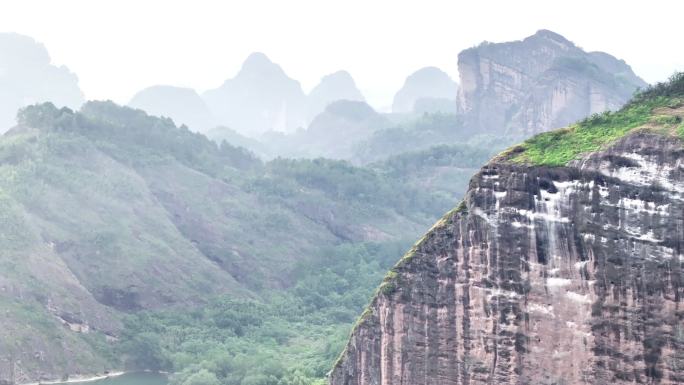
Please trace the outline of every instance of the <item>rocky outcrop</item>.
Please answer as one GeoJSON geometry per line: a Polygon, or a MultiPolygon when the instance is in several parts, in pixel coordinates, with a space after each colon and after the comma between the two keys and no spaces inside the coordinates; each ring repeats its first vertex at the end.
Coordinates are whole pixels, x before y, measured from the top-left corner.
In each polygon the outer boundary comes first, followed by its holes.
{"type": "Polygon", "coordinates": [[[438,68],[434,67],[425,67],[408,76],[402,88],[395,94],[392,106],[392,112],[397,113],[430,112],[436,112],[446,109],[449,113],[455,106],[455,101],[457,94],[457,84],[444,72],[438,68]]]}
{"type": "Polygon", "coordinates": [[[528,166],[499,157],[482,169],[472,180],[464,203],[445,217],[393,268],[354,330],[347,347],[331,373],[331,385],[404,384],[683,384],[684,378],[684,150],[680,138],[643,132],[630,134],[604,150],[584,156],[562,167],[528,166]]]}
{"type": "Polygon", "coordinates": [[[458,98],[458,111],[465,115],[468,126],[480,131],[490,133],[511,133],[529,135],[564,126],[594,113],[617,109],[630,99],[635,90],[646,86],[645,82],[635,75],[626,63],[602,52],[587,53],[560,35],[549,31],[543,30],[521,41],[494,44],[485,42],[478,46],[459,53],[460,88],[458,98]]]}

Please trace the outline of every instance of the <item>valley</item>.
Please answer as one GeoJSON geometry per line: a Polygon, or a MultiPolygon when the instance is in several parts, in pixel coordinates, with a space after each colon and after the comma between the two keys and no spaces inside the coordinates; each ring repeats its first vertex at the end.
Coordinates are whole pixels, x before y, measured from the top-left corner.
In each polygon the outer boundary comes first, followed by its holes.
{"type": "Polygon", "coordinates": [[[649,85],[624,61],[604,52],[585,50],[558,33],[542,29],[520,40],[480,43],[452,54],[457,77],[435,66],[418,67],[398,86],[390,107],[373,105],[362,83],[345,69],[330,71],[308,88],[263,52],[252,52],[222,83],[202,91],[183,85],[159,84],[141,87],[126,103],[86,99],[75,74],[63,65],[55,65],[43,44],[21,34],[0,34],[0,183],[0,384],[186,385],[605,384],[684,384],[683,246],[684,76],[676,72],[669,81],[649,85]]]}

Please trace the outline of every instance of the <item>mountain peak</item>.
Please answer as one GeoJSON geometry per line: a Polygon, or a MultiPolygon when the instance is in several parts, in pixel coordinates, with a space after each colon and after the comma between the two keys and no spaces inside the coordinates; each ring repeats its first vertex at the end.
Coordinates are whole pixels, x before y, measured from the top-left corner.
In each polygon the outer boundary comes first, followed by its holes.
{"type": "Polygon", "coordinates": [[[523,42],[540,41],[546,41],[550,42],[571,48],[576,47],[575,44],[560,34],[550,30],[544,29],[540,29],[534,34],[524,39],[523,42]]]}
{"type": "Polygon", "coordinates": [[[333,73],[324,76],[321,80],[321,82],[332,81],[349,82],[354,83],[354,81],[351,75],[348,71],[344,70],[340,70],[333,73]]]}
{"type": "Polygon", "coordinates": [[[420,69],[416,71],[407,78],[407,82],[416,79],[435,79],[439,77],[443,78],[449,76],[445,72],[438,68],[433,66],[428,66],[420,69]]]}
{"type": "Polygon", "coordinates": [[[313,88],[307,97],[307,107],[309,120],[326,110],[330,104],[340,100],[355,101],[364,101],[364,97],[358,89],[354,80],[350,73],[344,70],[342,70],[326,75],[325,75],[317,86],[313,88]]]}
{"type": "Polygon", "coordinates": [[[0,64],[5,66],[11,63],[30,62],[42,65],[49,65],[51,60],[48,52],[45,46],[30,37],[14,33],[0,33],[0,64]]]}
{"type": "Polygon", "coordinates": [[[454,106],[457,93],[457,84],[447,73],[436,67],[430,66],[419,69],[407,77],[403,86],[397,93],[394,98],[392,109],[393,112],[404,113],[414,112],[416,102],[422,99],[441,100],[454,100],[454,106]]]}
{"type": "Polygon", "coordinates": [[[260,52],[255,52],[248,56],[238,74],[234,77],[225,81],[219,88],[207,91],[203,95],[205,101],[218,123],[232,128],[244,135],[257,135],[269,131],[279,131],[284,132],[293,131],[305,125],[305,96],[298,81],[291,79],[278,64],[273,62],[264,54],[260,52]]]}
{"type": "Polygon", "coordinates": [[[268,58],[264,53],[260,52],[254,52],[247,57],[242,66],[242,71],[257,70],[257,71],[266,70],[274,68],[277,68],[282,71],[279,66],[268,58]]]}

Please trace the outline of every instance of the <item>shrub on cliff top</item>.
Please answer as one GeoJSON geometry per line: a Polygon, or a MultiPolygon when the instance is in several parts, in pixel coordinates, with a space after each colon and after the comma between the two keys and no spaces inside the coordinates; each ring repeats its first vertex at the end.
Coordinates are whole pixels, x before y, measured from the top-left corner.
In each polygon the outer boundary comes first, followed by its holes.
{"type": "Polygon", "coordinates": [[[566,128],[540,134],[526,141],[518,147],[517,151],[512,151],[513,156],[509,159],[514,162],[527,163],[548,166],[562,166],[586,153],[600,150],[603,146],[620,138],[632,130],[649,122],[653,115],[653,109],[659,107],[667,107],[674,108],[680,106],[682,102],[679,98],[684,96],[684,73],[675,73],[667,83],[659,83],[636,95],[627,105],[617,112],[605,112],[593,115],[577,123],[566,128]]]}

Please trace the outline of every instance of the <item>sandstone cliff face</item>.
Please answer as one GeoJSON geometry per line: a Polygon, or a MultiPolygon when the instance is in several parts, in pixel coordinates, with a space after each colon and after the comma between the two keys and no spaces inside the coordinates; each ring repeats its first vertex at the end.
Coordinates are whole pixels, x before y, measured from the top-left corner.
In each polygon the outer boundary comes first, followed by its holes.
{"type": "Polygon", "coordinates": [[[459,55],[460,88],[458,98],[458,111],[466,116],[469,126],[484,132],[508,132],[528,135],[564,126],[591,114],[617,108],[625,103],[638,87],[643,87],[647,84],[635,75],[626,63],[602,52],[585,52],[563,37],[552,32],[542,30],[522,41],[494,44],[488,43],[463,51],[459,55]]]}
{"type": "Polygon", "coordinates": [[[564,167],[527,167],[501,159],[493,161],[473,178],[465,202],[439,222],[391,272],[353,332],[349,344],[331,373],[331,385],[402,384],[679,384],[684,383],[684,153],[680,139],[638,132],[622,139],[607,149],[587,156],[564,167]]]}

